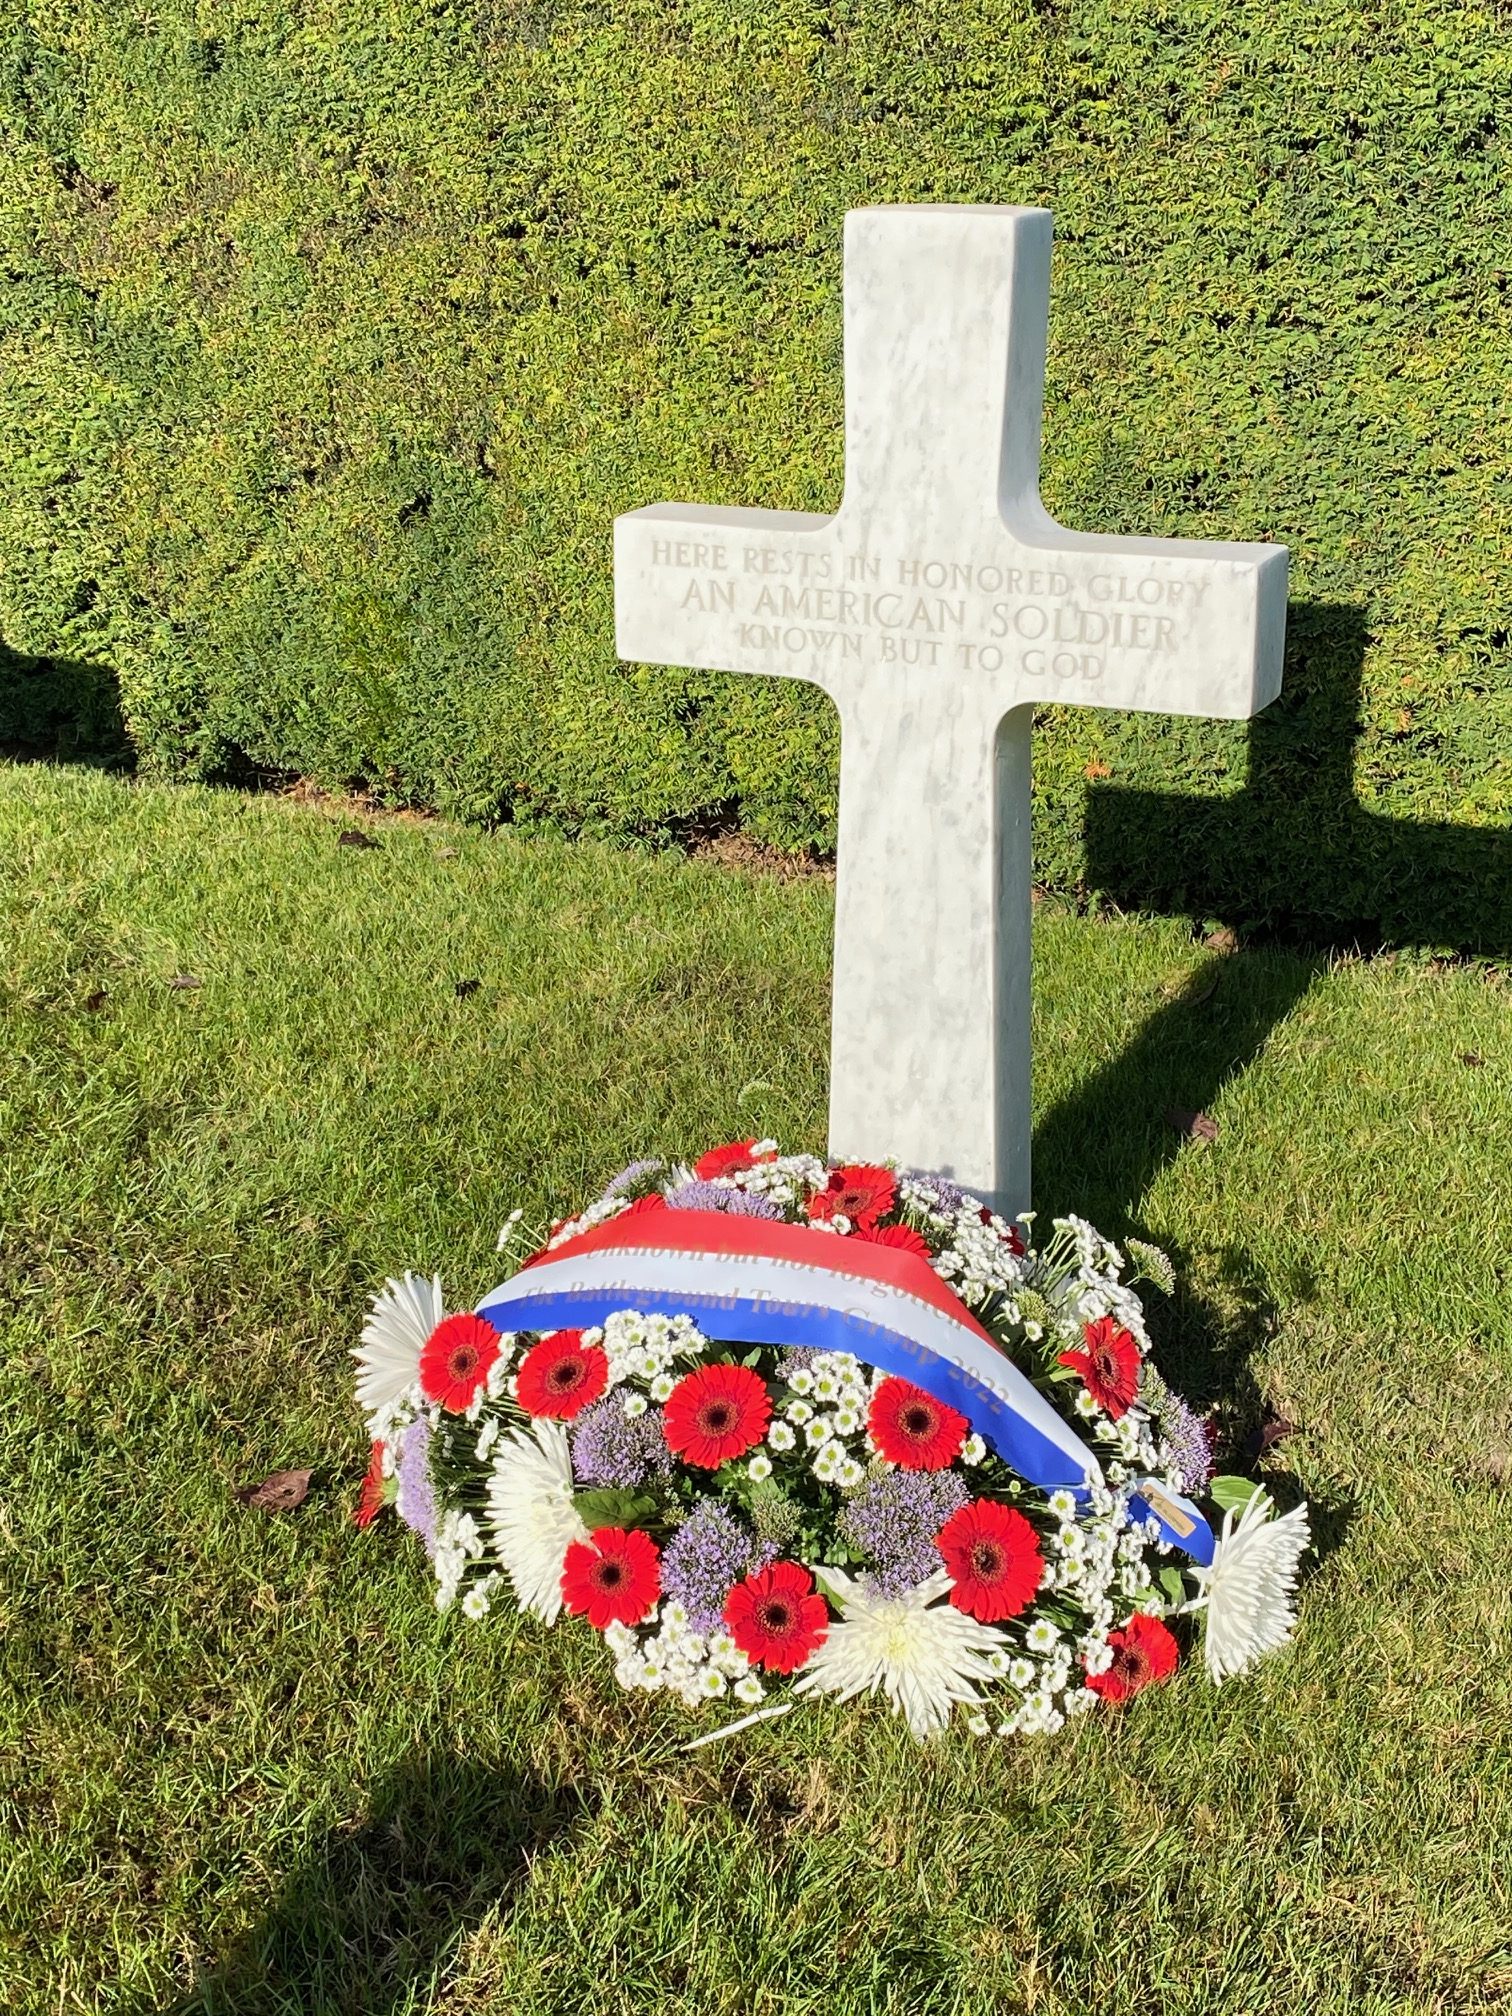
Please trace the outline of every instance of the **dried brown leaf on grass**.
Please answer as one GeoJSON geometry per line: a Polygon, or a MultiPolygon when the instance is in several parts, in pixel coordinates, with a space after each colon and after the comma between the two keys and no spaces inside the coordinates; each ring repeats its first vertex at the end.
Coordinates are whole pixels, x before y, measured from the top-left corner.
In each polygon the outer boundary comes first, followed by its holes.
{"type": "Polygon", "coordinates": [[[313,1473],[312,1468],[277,1470],[258,1483],[239,1486],[233,1495],[242,1503],[272,1512],[294,1509],[305,1501],[313,1473]]]}
{"type": "Polygon", "coordinates": [[[1206,1113],[1194,1109],[1167,1108],[1165,1117],[1168,1125],[1187,1138],[1209,1144],[1217,1140],[1219,1132],[1218,1124],[1206,1113]]]}

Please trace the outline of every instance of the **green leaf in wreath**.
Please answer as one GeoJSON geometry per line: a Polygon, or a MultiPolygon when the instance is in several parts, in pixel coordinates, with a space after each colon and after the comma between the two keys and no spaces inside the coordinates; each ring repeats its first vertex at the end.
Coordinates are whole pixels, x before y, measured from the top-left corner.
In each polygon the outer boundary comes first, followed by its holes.
{"type": "Polygon", "coordinates": [[[1220,1476],[1213,1479],[1208,1489],[1208,1495],[1223,1513],[1232,1512],[1237,1518],[1245,1509],[1254,1495],[1264,1488],[1254,1480],[1231,1476],[1220,1476]]]}
{"type": "Polygon", "coordinates": [[[590,1531],[603,1527],[628,1529],[644,1524],[658,1512],[657,1500],[649,1495],[622,1489],[598,1488],[575,1493],[573,1499],[574,1507],[590,1531]]]}
{"type": "Polygon", "coordinates": [[[1186,1586],[1180,1570],[1168,1562],[1160,1568],[1155,1577],[1156,1583],[1172,1608],[1179,1607],[1186,1599],[1186,1586]]]}

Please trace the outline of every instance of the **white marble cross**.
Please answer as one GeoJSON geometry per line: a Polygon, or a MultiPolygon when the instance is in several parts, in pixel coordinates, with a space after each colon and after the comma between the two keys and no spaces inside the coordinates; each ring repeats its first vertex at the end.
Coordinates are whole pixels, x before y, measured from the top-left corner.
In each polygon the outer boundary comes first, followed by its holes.
{"type": "Polygon", "coordinates": [[[851,211],[845,223],[845,485],[834,516],[657,503],[615,520],[616,643],[623,659],[806,678],[826,690],[840,712],[841,753],[830,1102],[830,1151],[850,1159],[887,1157],[949,1176],[1014,1212],[1029,1205],[1030,729],[1034,706],[1054,702],[1243,719],[1279,691],[1287,588],[1287,551],[1275,545],[1122,538],[1067,531],[1050,518],[1037,496],[1052,231],[1049,211],[991,206],[897,206],[851,211]]]}

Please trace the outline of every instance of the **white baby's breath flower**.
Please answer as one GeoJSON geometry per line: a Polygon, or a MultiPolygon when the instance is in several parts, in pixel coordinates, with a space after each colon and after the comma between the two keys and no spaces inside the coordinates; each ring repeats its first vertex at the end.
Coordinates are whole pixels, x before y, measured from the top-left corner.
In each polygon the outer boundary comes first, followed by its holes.
{"type": "Polygon", "coordinates": [[[490,1612],[492,1592],[499,1578],[495,1576],[489,1576],[471,1587],[461,1600],[460,1607],[464,1615],[473,1620],[480,1620],[490,1612]]]}
{"type": "Polygon", "coordinates": [[[831,1441],[826,1441],[820,1447],[812,1463],[812,1472],[817,1480],[827,1483],[836,1481],[838,1470],[845,1460],[838,1445],[831,1441]]]}
{"type": "Polygon", "coordinates": [[[714,1633],[709,1639],[707,1649],[709,1662],[732,1679],[741,1677],[749,1670],[750,1662],[746,1655],[735,1643],[728,1633],[722,1630],[714,1633]]]}
{"type": "Polygon", "coordinates": [[[1185,1608],[1205,1612],[1204,1655],[1209,1674],[1216,1684],[1238,1675],[1289,1638],[1295,1623],[1295,1583],[1300,1560],[1311,1540],[1306,1506],[1301,1504],[1279,1518],[1271,1518],[1275,1505],[1264,1490],[1255,1490],[1236,1523],[1232,1512],[1226,1513],[1211,1567],[1195,1570],[1200,1592],[1185,1608]]]}
{"type": "Polygon", "coordinates": [[[365,1413],[370,1415],[403,1397],[416,1380],[421,1351],[445,1313],[439,1274],[427,1280],[408,1271],[400,1278],[391,1277],[374,1299],[359,1345],[350,1353],[358,1362],[357,1397],[365,1413]]]}
{"type": "Polygon", "coordinates": [[[840,1615],[800,1672],[795,1692],[821,1691],[845,1700],[867,1691],[882,1690],[915,1736],[923,1738],[942,1730],[957,1703],[975,1708],[980,1701],[975,1682],[991,1677],[988,1656],[1002,1646],[1001,1634],[949,1604],[950,1578],[941,1571],[899,1597],[871,1594],[837,1568],[825,1568],[822,1579],[833,1592],[840,1615]]]}
{"type": "Polygon", "coordinates": [[[502,1435],[487,1486],[490,1527],[495,1549],[508,1575],[519,1605],[549,1624],[559,1616],[562,1603],[560,1583],[566,1552],[573,1541],[587,1539],[587,1528],[572,1503],[573,1478],[567,1434],[556,1421],[536,1419],[528,1431],[517,1427],[502,1435]]]}
{"type": "Polygon", "coordinates": [[[487,1372],[482,1390],[488,1399],[496,1399],[506,1388],[510,1380],[515,1333],[501,1333],[499,1340],[500,1351],[487,1372]]]}

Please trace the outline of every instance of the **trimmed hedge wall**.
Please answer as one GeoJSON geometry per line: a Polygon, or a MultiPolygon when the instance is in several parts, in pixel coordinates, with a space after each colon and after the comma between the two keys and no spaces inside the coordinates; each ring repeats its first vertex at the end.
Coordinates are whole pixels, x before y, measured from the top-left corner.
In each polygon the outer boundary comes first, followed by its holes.
{"type": "Polygon", "coordinates": [[[821,697],[789,683],[617,667],[611,643],[610,518],[659,497],[832,509],[842,487],[840,219],[862,201],[1043,201],[1057,220],[1044,494],[1066,522],[1125,533],[1280,539],[1292,546],[1294,607],[1287,696],[1253,729],[1079,712],[1048,720],[1038,740],[1039,857],[1048,884],[1314,930],[1373,929],[1418,942],[1512,947],[1512,496],[1512,203],[1507,192],[1512,20],[1502,0],[1034,0],[344,0],[9,0],[0,29],[0,247],[0,740],[36,705],[37,660],[113,667],[132,740],[151,767],[201,775],[299,771],[460,813],[657,834],[721,812],[785,847],[825,846],[832,834],[837,730],[821,697]]]}

